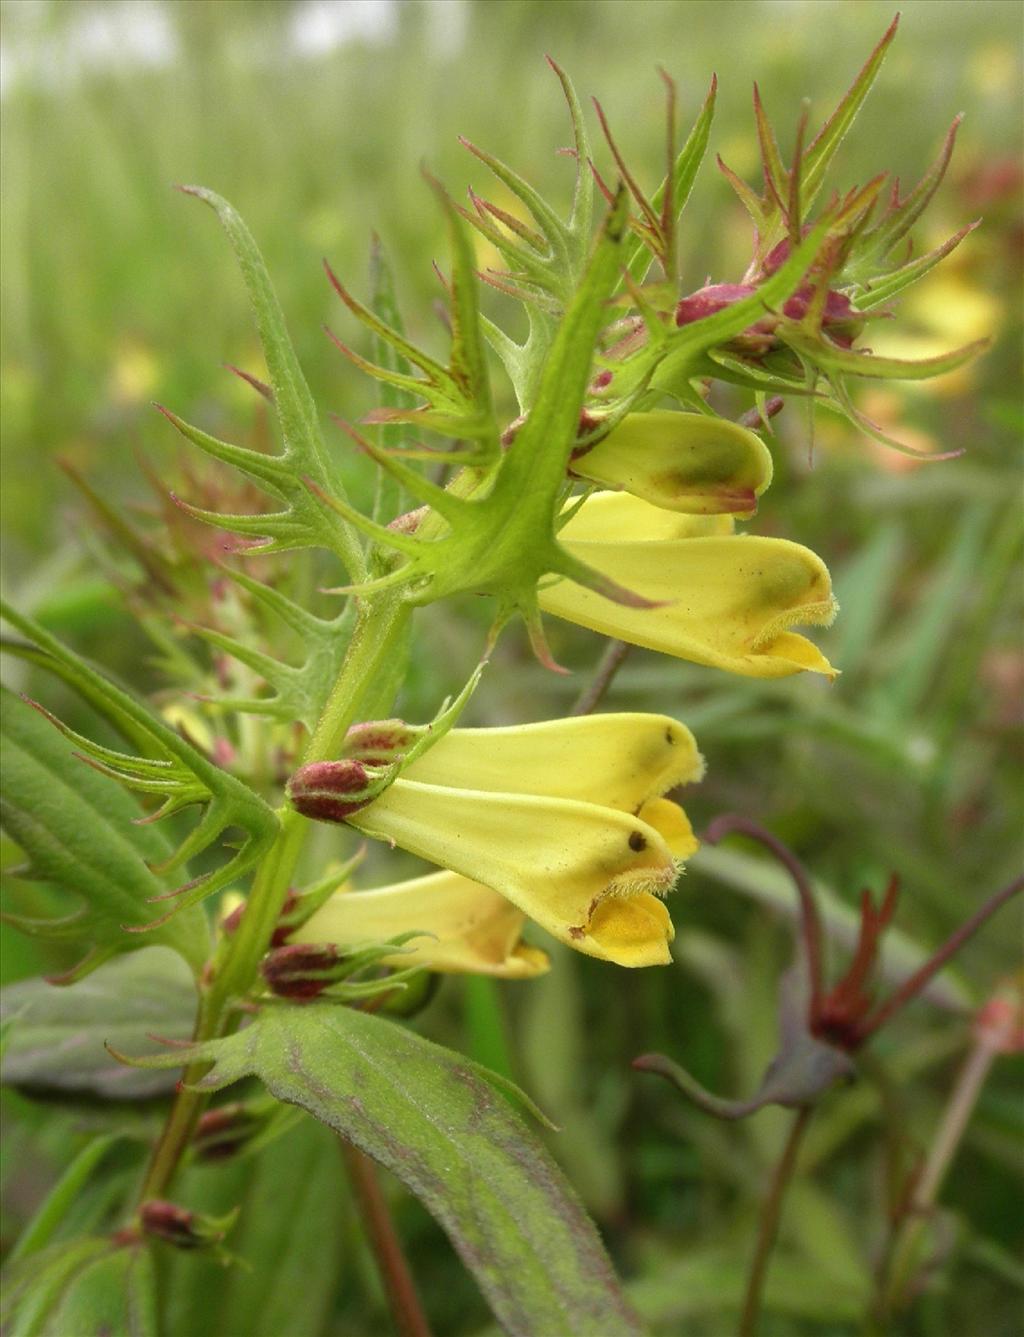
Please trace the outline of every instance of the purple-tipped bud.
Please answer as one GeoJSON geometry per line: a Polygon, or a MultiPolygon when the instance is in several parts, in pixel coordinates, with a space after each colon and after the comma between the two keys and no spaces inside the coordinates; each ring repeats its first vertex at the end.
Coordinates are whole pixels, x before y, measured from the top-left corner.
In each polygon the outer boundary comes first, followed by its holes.
{"type": "Polygon", "coordinates": [[[314,944],[289,944],[276,948],[267,954],[261,965],[261,972],[267,985],[275,995],[301,1001],[314,999],[327,987],[348,973],[349,968],[333,943],[314,944]]]}
{"type": "Polygon", "coordinates": [[[202,1247],[207,1241],[197,1230],[195,1213],[165,1200],[150,1200],[141,1206],[139,1216],[142,1229],[145,1234],[163,1240],[181,1249],[193,1249],[202,1247]]]}
{"type": "Polygon", "coordinates": [[[231,1102],[203,1114],[198,1123],[193,1138],[193,1146],[197,1159],[204,1161],[222,1160],[233,1156],[258,1130],[263,1121],[240,1102],[231,1102]]]}
{"type": "Polygon", "coordinates": [[[361,761],[349,758],[343,760],[315,762],[302,767],[291,777],[286,788],[287,797],[297,811],[306,817],[327,822],[343,823],[351,815],[367,805],[375,795],[371,791],[372,778],[361,761]]]}
{"type": "MultiPolygon", "coordinates": [[[[285,942],[290,933],[294,932],[298,922],[290,918],[295,910],[300,898],[295,889],[289,889],[282,905],[277,925],[270,941],[270,946],[278,946],[285,942]]],[[[247,907],[247,902],[242,902],[221,922],[221,931],[227,936],[233,936],[240,926],[247,907]]]]}
{"type": "Polygon", "coordinates": [[[681,299],[676,308],[675,323],[680,327],[703,319],[718,312],[751,295],[757,290],[752,284],[716,284],[707,286],[681,299]]]}
{"type": "Polygon", "coordinates": [[[344,756],[368,765],[386,766],[402,758],[416,739],[417,731],[399,718],[379,721],[368,721],[352,726],[347,732],[343,747],[344,756]]]}

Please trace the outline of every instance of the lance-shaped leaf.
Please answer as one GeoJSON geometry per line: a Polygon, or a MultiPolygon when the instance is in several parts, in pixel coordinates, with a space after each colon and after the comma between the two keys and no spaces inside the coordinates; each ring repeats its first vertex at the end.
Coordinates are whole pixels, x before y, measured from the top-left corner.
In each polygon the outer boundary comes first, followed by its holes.
{"type": "Polygon", "coordinates": [[[123,753],[96,743],[49,716],[61,731],[71,739],[96,769],[134,789],[160,797],[164,801],[151,821],[194,804],[204,805],[203,817],[173,854],[156,867],[159,874],[171,872],[212,845],[227,829],[240,828],[244,838],[236,853],[214,871],[200,875],[175,891],[163,893],[153,899],[177,898],[174,910],[147,925],[132,924],[132,930],[160,925],[171,915],[236,881],[260,860],[276,839],[278,820],[267,804],[245,784],[218,767],[131,696],[108,680],[34,621],[3,604],[0,608],[3,617],[61,666],[61,675],[85,694],[123,734],[133,739],[144,738],[152,755],[144,756],[123,753]]]}
{"type": "Polygon", "coordinates": [[[964,226],[946,241],[927,253],[867,281],[867,286],[864,291],[858,292],[856,299],[858,310],[870,311],[895,297],[906,288],[920,279],[957,247],[980,223],[976,221],[964,226]]]}
{"type": "Polygon", "coordinates": [[[193,633],[244,664],[262,677],[273,690],[272,695],[255,697],[216,696],[210,699],[219,709],[262,715],[286,722],[301,721],[311,733],[338,674],[348,641],[348,633],[354,618],[354,607],[349,605],[333,619],[320,618],[304,609],[278,590],[235,569],[225,569],[224,574],[251,594],[258,603],[285,622],[301,639],[306,654],[299,665],[288,663],[241,640],[214,629],[192,625],[193,633]]]}
{"type": "MultiPolygon", "coordinates": [[[[140,949],[103,964],[87,978],[58,990],[40,978],[21,980],[0,990],[0,1018],[10,1030],[2,1064],[2,1083],[44,1098],[87,1098],[120,1102],[149,1099],[172,1093],[173,1083],[166,1073],[127,1068],[114,1061],[104,1044],[130,1050],[146,1046],[151,1035],[184,1041],[192,1035],[198,1003],[195,978],[179,958],[163,947],[150,946],[155,941],[169,943],[194,918],[196,946],[192,968],[196,975],[209,950],[209,933],[200,909],[186,911],[146,939],[120,934],[121,942],[140,949]]],[[[114,793],[119,803],[131,804],[126,794],[114,793]]],[[[52,729],[46,730],[51,739],[64,746],[52,729]]],[[[104,797],[109,799],[109,786],[104,786],[104,797]]]]}
{"type": "MultiPolygon", "coordinates": [[[[5,690],[2,695],[2,728],[4,764],[0,773],[0,811],[5,829],[29,860],[25,876],[52,883],[85,903],[61,919],[28,919],[11,914],[8,921],[24,931],[85,946],[88,954],[61,981],[77,980],[114,954],[142,946],[144,942],[124,929],[143,927],[152,917],[152,901],[167,893],[169,882],[156,876],[149,865],[166,861],[173,851],[160,830],[141,825],[138,804],[76,758],[68,743],[34,710],[5,690]]],[[[209,933],[202,911],[194,907],[159,927],[145,941],[165,944],[178,952],[197,975],[209,952],[209,933]]]]}
{"type": "MultiPolygon", "coordinates": [[[[378,237],[374,236],[370,257],[371,309],[384,324],[404,335],[402,319],[395,292],[393,271],[378,237]]],[[[405,511],[401,485],[382,469],[378,469],[372,516],[374,520],[384,523],[405,511]]],[[[376,363],[400,374],[409,370],[409,364],[387,341],[377,336],[373,342],[373,356],[376,363]]],[[[415,398],[409,392],[380,381],[378,391],[380,408],[392,410],[415,408],[415,398]]],[[[400,427],[383,425],[377,431],[377,443],[386,449],[402,445],[403,432],[400,427]]]]}
{"type": "Polygon", "coordinates": [[[536,583],[548,572],[564,573],[599,587],[610,597],[633,597],[597,573],[587,571],[556,541],[554,525],[592,368],[592,349],[606,318],[606,301],[618,277],[626,207],[623,191],[606,220],[577,293],[561,322],[541,374],[534,406],[512,444],[470,497],[441,489],[393,457],[381,455],[369,441],[363,447],[396,475],[413,495],[433,508],[444,523],[425,535],[378,526],[335,498],[323,498],[384,547],[394,549],[407,560],[388,574],[354,589],[361,591],[407,585],[411,602],[426,603],[453,593],[470,590],[494,595],[499,601],[499,624],[518,609],[527,621],[539,656],[546,657],[536,609],[536,583]]]}
{"type": "MultiPolygon", "coordinates": [[[[710,88],[700,113],[682,149],[675,154],[675,82],[662,72],[667,92],[667,138],[668,160],[666,175],[649,201],[629,170],[612,137],[609,126],[600,104],[595,102],[602,128],[619,170],[640,210],[640,216],[631,220],[631,226],[638,239],[628,250],[626,274],[637,282],[643,281],[653,256],[661,262],[666,280],[675,281],[676,229],[706,151],[713,117],[717,87],[717,76],[713,76],[710,88]]],[[[598,177],[603,192],[610,201],[612,193],[598,177]]]]}
{"type": "Polygon", "coordinates": [[[407,423],[474,442],[474,462],[484,467],[495,460],[499,451],[497,425],[494,418],[478,305],[477,286],[472,252],[457,210],[441,186],[429,178],[448,221],[453,267],[448,291],[450,299],[451,351],[448,366],[421,350],[377,312],[359,301],[344,287],[329,265],[325,266],[330,282],[347,307],[373,334],[376,346],[389,349],[389,356],[375,364],[360,356],[328,330],[331,340],[355,365],[393,390],[426,402],[417,408],[385,405],[369,414],[364,421],[375,423],[407,423]],[[398,369],[403,362],[420,370],[420,378],[398,369]]]}
{"type": "Polygon", "coordinates": [[[520,1337],[575,1332],[604,1337],[638,1337],[643,1328],[624,1299],[594,1228],[550,1156],[505,1099],[465,1059],[383,1019],[346,1008],[317,1003],[301,1007],[266,1007],[247,1029],[229,1038],[145,1061],[163,1067],[199,1060],[215,1065],[198,1085],[215,1091],[248,1076],[257,1076],[277,1099],[299,1106],[393,1171],[440,1222],[506,1331],[520,1337]]]}
{"type": "Polygon", "coordinates": [[[268,552],[321,544],[337,554],[353,579],[364,572],[363,556],[355,535],[335,516],[318,508],[302,480],[308,476],[340,496],[345,496],[339,473],[326,452],[315,405],[286,329],[283,316],[258,247],[238,213],[219,195],[202,187],[187,186],[180,189],[208,204],[216,213],[231,243],[250,297],[268,369],[275,411],[279,422],[284,448],[280,455],[273,456],[220,442],[168,413],[175,426],[203,451],[242,470],[273,496],[287,502],[286,509],[275,514],[258,516],[222,515],[186,505],[189,513],[209,523],[258,540],[257,550],[268,552]]]}
{"type": "Polygon", "coordinates": [[[798,136],[798,148],[792,168],[785,167],[757,85],[754,89],[754,110],[760,148],[765,189],[761,198],[719,160],[719,165],[753,219],[757,233],[757,268],[788,229],[791,236],[799,235],[801,211],[805,213],[819,193],[832,160],[870,90],[896,32],[899,19],[897,15],[873,51],[833,113],[806,150],[801,149],[802,133],[798,136]]]}
{"type": "Polygon", "coordinates": [[[883,267],[883,262],[900,240],[905,237],[926,208],[943,180],[951,158],[957,133],[962,117],[957,115],[951,126],[938,157],[919,182],[904,199],[900,199],[898,182],[893,183],[889,204],[880,221],[862,234],[844,270],[845,274],[855,281],[864,281],[875,271],[883,267]]]}
{"type": "Polygon", "coordinates": [[[0,1314],[7,1337],[66,1337],[108,1333],[123,1337],[158,1337],[155,1273],[149,1249],[137,1242],[119,1243],[111,1239],[86,1237],[57,1243],[9,1268],[0,1314]]]}

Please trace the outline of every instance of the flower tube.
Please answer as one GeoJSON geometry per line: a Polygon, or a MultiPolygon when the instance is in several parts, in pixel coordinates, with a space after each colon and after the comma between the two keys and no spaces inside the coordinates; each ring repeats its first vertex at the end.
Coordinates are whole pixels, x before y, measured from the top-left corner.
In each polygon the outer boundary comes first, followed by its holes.
{"type": "Polygon", "coordinates": [[[395,956],[382,958],[382,964],[398,967],[421,967],[439,972],[483,974],[506,979],[528,979],[545,972],[550,966],[545,952],[520,942],[525,915],[500,894],[482,884],[446,870],[397,883],[365,890],[339,889],[288,941],[306,943],[330,942],[344,949],[375,941],[383,941],[418,930],[425,936],[411,939],[395,956]]]}
{"type": "Polygon", "coordinates": [[[735,423],[702,414],[658,410],[630,414],[592,447],[583,447],[572,457],[572,473],[611,487],[618,487],[659,507],[688,514],[736,514],[747,517],[756,509],[757,499],[772,479],[772,456],[763,441],[751,431],[735,423]]]}
{"type": "Polygon", "coordinates": [[[287,791],[297,811],[322,820],[344,821],[366,834],[396,844],[448,870],[497,891],[560,940],[582,952],[628,966],[668,963],[673,928],[662,898],[674,887],[680,861],[695,852],[698,843],[680,806],[662,797],[672,787],[701,778],[704,765],[690,732],[676,721],[660,715],[619,714],[576,718],[500,729],[453,730],[413,763],[378,796],[362,802],[358,796],[364,765],[352,759],[308,765],[294,775],[287,791]]]}
{"type": "Polygon", "coordinates": [[[589,497],[560,531],[560,541],[574,557],[661,607],[633,607],[611,601],[565,578],[540,586],[537,599],[542,610],[598,632],[681,658],[751,677],[776,678],[807,670],[834,677],[837,673],[813,643],[789,629],[795,625],[829,625],[837,610],[827,569],[810,549],[783,539],[733,534],[731,516],[689,516],[673,514],[625,494],[605,492],[589,497]]]}

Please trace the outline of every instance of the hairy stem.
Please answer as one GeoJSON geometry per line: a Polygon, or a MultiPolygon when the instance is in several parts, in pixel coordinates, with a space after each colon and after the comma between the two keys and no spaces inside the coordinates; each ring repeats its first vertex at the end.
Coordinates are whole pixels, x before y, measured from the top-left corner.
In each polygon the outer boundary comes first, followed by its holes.
{"type": "Polygon", "coordinates": [[[785,1193],[792,1178],[798,1151],[813,1108],[807,1106],[800,1109],[794,1117],[782,1154],[776,1166],[768,1193],[762,1208],[757,1244],[748,1277],[738,1337],[755,1337],[760,1315],[765,1275],[775,1241],[785,1193]]]}
{"type": "MultiPolygon", "coordinates": [[[[199,1043],[231,1032],[241,1016],[233,1004],[249,991],[271,939],[301,855],[308,828],[307,820],[290,810],[282,810],[279,836],[258,870],[237,933],[226,941],[213,978],[202,1000],[193,1039],[199,1043]]],[[[338,752],[346,732],[406,626],[411,609],[397,598],[389,594],[364,605],[356,624],[342,667],[314,732],[303,754],[302,764],[330,758],[338,752]]],[[[208,1096],[189,1087],[206,1071],[202,1063],[186,1070],[166,1123],[158,1139],[143,1184],[140,1202],[166,1195],[208,1096]]]]}
{"type": "Polygon", "coordinates": [[[349,1142],[342,1140],[341,1145],[348,1175],[358,1203],[367,1238],[373,1252],[399,1337],[431,1337],[430,1329],[422,1308],[412,1275],[393,1224],[387,1204],[381,1189],[373,1162],[349,1142]]]}

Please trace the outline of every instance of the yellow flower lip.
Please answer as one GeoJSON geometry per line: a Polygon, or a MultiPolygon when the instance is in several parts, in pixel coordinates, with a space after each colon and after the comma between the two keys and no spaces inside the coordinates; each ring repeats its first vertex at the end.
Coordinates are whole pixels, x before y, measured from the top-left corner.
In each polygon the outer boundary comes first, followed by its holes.
{"type": "Polygon", "coordinates": [[[383,964],[401,968],[420,967],[446,973],[473,973],[508,979],[530,979],[550,969],[547,954],[520,941],[525,915],[500,894],[479,883],[445,870],[426,876],[365,890],[339,889],[289,940],[298,943],[330,942],[345,950],[371,940],[382,941],[419,929],[424,935],[410,940],[393,958],[383,958],[383,964]]]}
{"type": "MultiPolygon", "coordinates": [[[[366,834],[398,845],[468,881],[498,894],[568,945],[586,953],[629,966],[668,962],[672,924],[660,900],[675,884],[679,861],[689,856],[698,845],[681,808],[661,797],[669,788],[701,778],[704,764],[689,730],[668,716],[627,713],[578,717],[510,728],[452,730],[413,763],[378,796],[344,820],[366,834]]],[[[422,904],[423,919],[429,919],[429,904],[422,904]]]]}
{"type": "Polygon", "coordinates": [[[617,604],[567,579],[551,582],[537,593],[541,609],[599,632],[687,660],[754,677],[777,678],[808,669],[834,678],[836,672],[812,642],[789,629],[795,625],[829,625],[837,609],[827,568],[811,550],[783,539],[731,534],[731,517],[671,517],[635,498],[601,492],[586,501],[560,532],[560,540],[573,557],[663,606],[643,609],[617,604]],[[658,537],[651,539],[645,525],[658,537]]]}
{"type": "Polygon", "coordinates": [[[584,447],[572,460],[571,468],[574,474],[609,486],[618,487],[657,506],[674,511],[697,515],[728,513],[750,516],[756,508],[757,499],[771,482],[773,469],[771,454],[758,436],[738,424],[696,413],[656,410],[630,414],[591,448],[584,447]]]}

